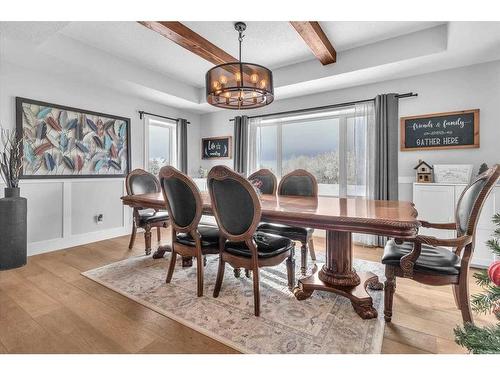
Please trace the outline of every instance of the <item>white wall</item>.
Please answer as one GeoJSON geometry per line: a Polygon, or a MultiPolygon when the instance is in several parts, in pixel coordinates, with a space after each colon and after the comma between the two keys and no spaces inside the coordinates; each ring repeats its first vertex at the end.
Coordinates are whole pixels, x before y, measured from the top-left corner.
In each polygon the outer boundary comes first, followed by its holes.
{"type": "MultiPolygon", "coordinates": [[[[412,200],[411,182],[415,179],[413,168],[419,159],[423,159],[431,164],[448,163],[457,164],[461,163],[474,164],[476,172],[481,163],[485,162],[489,165],[500,162],[500,152],[498,144],[500,139],[500,124],[498,120],[498,111],[500,103],[500,61],[428,74],[317,94],[304,97],[278,101],[265,108],[257,110],[244,111],[249,116],[339,103],[371,98],[378,94],[394,92],[398,93],[417,92],[419,97],[400,99],[399,116],[404,116],[478,108],[480,109],[480,148],[474,149],[399,152],[400,200],[412,200]]],[[[231,135],[233,130],[229,119],[241,113],[237,111],[222,111],[200,116],[200,137],[231,135]]],[[[222,161],[199,160],[199,164],[208,169],[217,164],[226,164],[232,167],[232,160],[222,161]]]]}
{"type": "MultiPolygon", "coordinates": [[[[122,207],[119,197],[125,194],[123,177],[98,179],[27,180],[21,182],[21,194],[28,199],[28,252],[32,254],[62,248],[129,233],[131,220],[130,209],[122,207]],[[104,222],[97,225],[94,216],[99,213],[104,213],[104,222]]],[[[199,115],[186,112],[123,94],[101,86],[96,82],[85,81],[76,77],[73,81],[58,75],[29,70],[0,60],[0,124],[6,128],[15,128],[15,97],[19,96],[43,101],[131,118],[131,168],[143,167],[144,157],[144,140],[143,121],[138,118],[138,110],[161,114],[174,118],[181,117],[186,118],[192,123],[188,127],[189,168],[191,173],[199,167],[199,115]]],[[[0,196],[3,196],[3,188],[0,188],[0,196]]]]}

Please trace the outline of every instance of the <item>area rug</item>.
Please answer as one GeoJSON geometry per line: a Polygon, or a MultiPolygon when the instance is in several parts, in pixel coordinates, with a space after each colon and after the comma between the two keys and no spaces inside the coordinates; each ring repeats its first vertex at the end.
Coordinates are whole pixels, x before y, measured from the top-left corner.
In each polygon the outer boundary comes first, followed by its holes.
{"type": "MultiPolygon", "coordinates": [[[[227,265],[219,298],[212,297],[218,264],[217,256],[209,256],[204,275],[205,281],[203,297],[196,297],[196,267],[182,268],[180,262],[176,267],[171,284],[165,284],[165,279],[169,255],[165,259],[155,260],[147,256],[134,257],[81,273],[85,276],[137,302],[243,353],[380,353],[382,344],[384,328],[382,291],[369,291],[379,314],[377,319],[363,320],[357,315],[348,299],[331,293],[316,291],[308,300],[298,301],[288,289],[285,264],[271,268],[264,268],[260,270],[261,316],[256,318],[253,313],[252,280],[245,277],[235,278],[231,267],[227,265]]],[[[372,271],[383,280],[383,265],[367,261],[355,260],[355,269],[362,271],[372,271]]],[[[300,277],[299,261],[297,263],[297,278],[300,277]]]]}

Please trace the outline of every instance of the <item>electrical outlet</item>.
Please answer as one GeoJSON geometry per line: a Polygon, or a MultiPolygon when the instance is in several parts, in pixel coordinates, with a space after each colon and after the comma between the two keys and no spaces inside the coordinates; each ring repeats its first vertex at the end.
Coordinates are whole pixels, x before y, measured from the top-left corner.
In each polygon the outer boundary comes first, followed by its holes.
{"type": "Polygon", "coordinates": [[[103,214],[97,214],[95,218],[96,218],[97,225],[98,224],[102,224],[104,219],[103,214]]]}

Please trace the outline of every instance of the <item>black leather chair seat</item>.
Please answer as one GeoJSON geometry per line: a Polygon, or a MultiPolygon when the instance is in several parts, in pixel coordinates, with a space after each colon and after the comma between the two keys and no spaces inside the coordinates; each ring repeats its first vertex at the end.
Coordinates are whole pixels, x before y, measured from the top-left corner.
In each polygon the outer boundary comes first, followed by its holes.
{"type": "MultiPolygon", "coordinates": [[[[416,270],[427,273],[446,275],[458,275],[460,271],[460,258],[451,251],[445,248],[437,247],[433,247],[428,245],[422,244],[422,248],[421,253],[414,266],[414,270],[416,270]]],[[[401,258],[411,252],[414,243],[406,242],[400,245],[396,244],[394,240],[387,241],[382,259],[382,263],[385,264],[399,266],[401,258]]]]}
{"type": "MultiPolygon", "coordinates": [[[[276,256],[294,248],[294,244],[291,239],[277,235],[257,231],[253,237],[257,245],[258,257],[261,258],[268,258],[276,256]]],[[[251,257],[251,252],[244,242],[231,242],[227,241],[225,245],[225,249],[227,252],[238,256],[251,257]]]]}
{"type": "Polygon", "coordinates": [[[311,236],[314,230],[313,228],[307,228],[297,227],[279,224],[271,223],[260,223],[257,229],[258,231],[262,231],[268,233],[275,234],[289,238],[293,240],[306,242],[308,236],[311,236]]]}
{"type": "Polygon", "coordinates": [[[159,211],[157,212],[148,212],[140,213],[139,226],[143,226],[144,225],[158,222],[165,221],[169,219],[168,212],[166,211],[159,211]]]}
{"type": "MultiPolygon", "coordinates": [[[[219,241],[219,230],[217,226],[203,225],[198,225],[198,231],[201,236],[201,241],[202,247],[218,247],[219,241]]],[[[189,246],[196,246],[195,241],[189,233],[178,233],[177,236],[177,242],[189,246]]]]}

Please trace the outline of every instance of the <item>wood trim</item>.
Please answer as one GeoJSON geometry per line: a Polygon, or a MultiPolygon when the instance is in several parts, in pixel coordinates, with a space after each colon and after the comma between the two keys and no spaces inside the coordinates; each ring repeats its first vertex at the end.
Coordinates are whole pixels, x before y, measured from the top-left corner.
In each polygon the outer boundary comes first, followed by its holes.
{"type": "Polygon", "coordinates": [[[224,237],[231,241],[240,242],[252,240],[254,234],[261,220],[261,203],[256,191],[252,185],[248,180],[232,170],[228,167],[219,165],[212,168],[207,177],[207,182],[212,210],[214,216],[221,232],[224,237]],[[234,235],[228,232],[225,228],[218,213],[217,202],[214,198],[213,191],[211,187],[211,181],[212,179],[220,181],[230,179],[240,183],[250,196],[252,200],[254,208],[254,213],[251,225],[249,227],[245,232],[239,235],[234,235]]]}
{"type": "Polygon", "coordinates": [[[126,187],[126,191],[128,195],[134,195],[131,188],[130,182],[130,178],[134,176],[144,175],[148,175],[152,177],[155,181],[156,186],[157,188],[157,192],[161,192],[161,187],[158,178],[149,172],[143,169],[137,168],[127,174],[125,182],[126,187]]]}
{"type": "Polygon", "coordinates": [[[416,151],[452,149],[480,148],[480,126],[479,117],[480,109],[470,109],[472,110],[467,110],[447,112],[441,112],[428,114],[424,115],[406,116],[400,118],[400,151],[416,151]],[[428,118],[440,116],[453,115],[471,113],[471,111],[474,115],[474,144],[470,145],[445,146],[429,147],[407,148],[405,144],[405,121],[418,118],[428,118]]]}
{"type": "MultiPolygon", "coordinates": [[[[416,237],[419,225],[420,226],[414,206],[408,202],[390,201],[377,201],[354,198],[283,196],[263,195],[259,198],[262,209],[262,220],[290,225],[310,227],[318,229],[346,231],[389,236],[403,239],[416,237]],[[348,207],[355,208],[357,209],[350,214],[346,211],[348,207]]],[[[164,208],[165,203],[161,193],[121,197],[123,204],[133,207],[164,208]]],[[[213,213],[210,197],[207,192],[202,192],[203,206],[203,213],[209,215],[213,213]]]]}
{"type": "Polygon", "coordinates": [[[324,66],[336,62],[336,51],[326,35],[317,21],[290,21],[290,23],[299,34],[314,54],[324,66]]]}
{"type": "Polygon", "coordinates": [[[140,24],[156,32],[166,38],[172,41],[191,52],[216,65],[227,63],[238,62],[237,59],[198,34],[181,23],[176,21],[136,21],[140,24]]]}
{"type": "Polygon", "coordinates": [[[272,195],[275,195],[277,190],[277,179],[275,175],[269,169],[263,168],[251,174],[248,178],[249,182],[253,179],[258,178],[262,176],[271,176],[273,181],[273,186],[272,195]]]}
{"type": "Polygon", "coordinates": [[[318,195],[318,185],[317,180],[314,175],[307,171],[303,169],[297,169],[282,177],[279,183],[278,188],[278,195],[283,195],[281,192],[282,187],[288,178],[296,176],[301,176],[310,178],[312,180],[313,188],[313,193],[310,197],[317,197],[318,195]]]}
{"type": "Polygon", "coordinates": [[[217,136],[215,137],[206,137],[201,139],[201,159],[204,160],[215,160],[232,159],[232,152],[233,148],[232,143],[232,136],[217,136]],[[228,140],[228,156],[226,157],[215,157],[205,158],[203,152],[203,142],[206,140],[214,140],[225,139],[227,138],[228,140]]]}
{"type": "Polygon", "coordinates": [[[175,168],[171,166],[165,166],[160,169],[159,176],[159,183],[172,226],[175,232],[188,233],[192,231],[196,231],[202,216],[202,211],[203,205],[200,190],[191,178],[175,168]],[[164,179],[177,179],[184,183],[191,191],[194,197],[196,206],[195,214],[190,224],[184,227],[179,226],[175,221],[170,202],[167,197],[166,193],[161,182],[164,179]]]}

